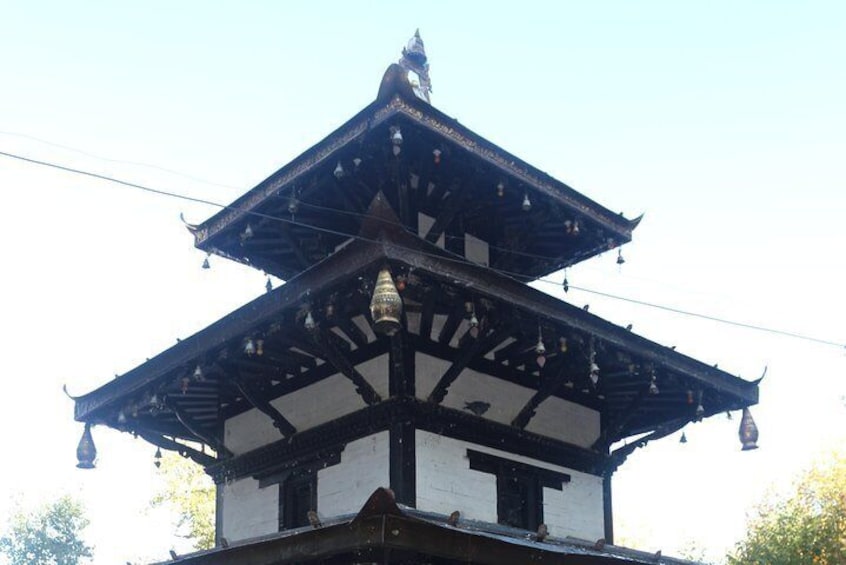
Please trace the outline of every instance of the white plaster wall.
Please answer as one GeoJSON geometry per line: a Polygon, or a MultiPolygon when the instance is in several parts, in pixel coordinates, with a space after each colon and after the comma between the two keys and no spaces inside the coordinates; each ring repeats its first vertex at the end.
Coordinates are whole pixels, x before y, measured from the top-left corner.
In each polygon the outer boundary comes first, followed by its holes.
{"type": "Polygon", "coordinates": [[[234,541],[278,532],[278,506],[279,494],[278,485],[271,485],[262,489],[258,487],[258,481],[251,478],[245,478],[222,485],[222,535],[230,541],[234,541]]]}
{"type": "Polygon", "coordinates": [[[439,380],[446,370],[450,367],[451,363],[422,353],[416,353],[415,358],[415,393],[418,398],[425,400],[432,391],[439,380]]]}
{"type": "Polygon", "coordinates": [[[372,493],[379,487],[389,487],[389,432],[385,431],[348,443],[342,453],[340,463],[318,471],[317,480],[318,512],[324,517],[329,517],[358,512],[372,493]]]}
{"type": "Polygon", "coordinates": [[[489,266],[489,247],[488,243],[468,233],[465,233],[465,257],[471,262],[485,266],[489,266]]]}
{"type": "MultiPolygon", "coordinates": [[[[425,237],[428,232],[434,223],[435,219],[423,213],[418,213],[418,233],[420,237],[425,237]]],[[[436,243],[437,246],[443,248],[445,243],[445,235],[442,233],[436,243]]]]}
{"type": "Polygon", "coordinates": [[[528,431],[555,438],[582,447],[589,447],[599,438],[601,429],[599,412],[575,403],[551,396],[539,405],[535,415],[526,427],[528,431]]]}
{"type": "Polygon", "coordinates": [[[496,479],[494,475],[471,470],[467,456],[467,448],[570,475],[572,481],[564,484],[562,491],[547,488],[543,488],[544,508],[544,520],[553,536],[573,536],[591,540],[599,539],[604,536],[604,515],[601,477],[595,476],[533,459],[419,430],[416,434],[417,505],[418,509],[447,514],[459,509],[464,517],[496,523],[497,518],[496,503],[496,479]]]}
{"type": "Polygon", "coordinates": [[[469,369],[464,369],[449,389],[447,395],[442,402],[443,406],[460,410],[465,410],[465,403],[477,401],[487,402],[491,405],[483,417],[500,423],[509,424],[534,394],[534,390],[469,369]]]}
{"type": "Polygon", "coordinates": [[[417,430],[415,435],[416,439],[416,496],[418,509],[435,512],[447,515],[458,509],[463,517],[497,523],[496,489],[496,479],[494,475],[469,469],[469,462],[465,453],[468,447],[479,449],[471,444],[423,431],[417,430]]]}
{"type": "MultiPolygon", "coordinates": [[[[483,401],[492,405],[482,417],[502,423],[509,424],[533,395],[533,390],[466,368],[450,387],[442,405],[464,411],[466,402],[483,401]]],[[[583,447],[589,447],[600,435],[600,415],[597,411],[563,399],[552,397],[541,403],[526,430],[583,447]]],[[[417,353],[415,358],[416,376],[416,397],[426,399],[451,363],[422,353],[417,353]]]]}
{"type": "Polygon", "coordinates": [[[387,399],[389,395],[389,361],[388,354],[383,354],[356,366],[355,367],[358,371],[373,388],[383,399],[387,399]]]}
{"type": "MultiPolygon", "coordinates": [[[[367,407],[351,382],[341,374],[336,374],[312,385],[276,399],[271,402],[299,432],[367,407]]],[[[283,438],[273,425],[270,418],[255,408],[226,420],[224,427],[224,442],[226,447],[237,455],[276,441],[283,438]]]]}

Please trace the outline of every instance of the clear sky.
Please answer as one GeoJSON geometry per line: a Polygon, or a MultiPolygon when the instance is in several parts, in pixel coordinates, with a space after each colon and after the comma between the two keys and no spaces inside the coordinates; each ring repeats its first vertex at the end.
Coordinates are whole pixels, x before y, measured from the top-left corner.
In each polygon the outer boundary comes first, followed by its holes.
{"type": "MultiPolygon", "coordinates": [[[[841,2],[363,2],[152,2],[0,2],[0,150],[45,159],[207,199],[228,202],[336,128],[374,98],[383,72],[418,26],[430,57],[434,104],[483,136],[598,201],[631,217],[646,212],[619,270],[610,253],[571,270],[568,280],[575,285],[845,343],[846,214],[846,5],[841,2]]],[[[60,389],[84,394],[205,326],[265,290],[262,274],[217,258],[208,272],[178,216],[198,223],[216,210],[0,158],[0,223],[4,260],[0,302],[4,385],[0,408],[4,463],[0,468],[0,522],[16,496],[25,506],[65,491],[81,496],[89,506],[98,565],[168,555],[171,527],[160,513],[143,512],[156,481],[152,447],[125,434],[94,428],[100,457],[97,471],[76,470],[74,452],[82,427],[72,420],[72,405],[60,389]]],[[[633,454],[614,479],[616,517],[619,537],[668,554],[694,540],[717,556],[742,536],[745,510],[772,485],[776,488],[846,431],[846,350],[697,320],[539,283],[539,287],[620,324],[633,323],[635,332],[751,380],[769,368],[754,415],[761,430],[760,450],[741,454],[734,421],[719,416],[687,428],[687,445],[673,435],[633,454]]]]}

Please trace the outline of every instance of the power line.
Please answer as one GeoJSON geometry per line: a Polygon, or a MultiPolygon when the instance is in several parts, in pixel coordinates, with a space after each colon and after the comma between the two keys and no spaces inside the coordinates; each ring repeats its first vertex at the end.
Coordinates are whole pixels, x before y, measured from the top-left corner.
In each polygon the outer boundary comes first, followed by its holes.
{"type": "MultiPolygon", "coordinates": [[[[261,218],[277,221],[343,237],[373,243],[382,243],[382,242],[361,236],[316,226],[250,210],[246,210],[205,199],[154,188],[101,174],[6,152],[0,150],[0,155],[25,162],[105,181],[159,195],[207,205],[222,209],[233,210],[261,218]]],[[[569,288],[621,301],[724,324],[841,348],[846,348],[845,344],[780,329],[726,319],[612,294],[587,288],[570,285],[569,288]]],[[[498,273],[511,277],[520,277],[521,274],[500,269],[490,268],[498,273]]],[[[464,260],[430,254],[422,253],[443,260],[453,261],[464,264],[464,260]]],[[[538,282],[560,286],[559,282],[539,277],[538,282]]]]}
{"type": "Polygon", "coordinates": [[[42,144],[62,149],[102,161],[113,163],[123,164],[147,168],[178,176],[204,184],[234,190],[238,190],[238,188],[233,186],[214,182],[182,172],[148,163],[110,158],[94,154],[81,149],[53,142],[31,135],[15,132],[4,131],[0,130],[0,135],[10,136],[35,141],[42,144]]]}

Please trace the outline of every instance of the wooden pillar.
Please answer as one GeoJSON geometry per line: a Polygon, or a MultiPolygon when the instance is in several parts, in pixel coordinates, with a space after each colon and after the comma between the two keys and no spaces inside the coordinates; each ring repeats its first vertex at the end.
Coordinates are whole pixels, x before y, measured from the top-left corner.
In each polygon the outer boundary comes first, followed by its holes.
{"type": "MultiPolygon", "coordinates": [[[[390,488],[394,491],[397,502],[414,507],[416,506],[416,440],[413,420],[409,418],[392,422],[389,429],[389,441],[390,447],[389,472],[390,488]]],[[[414,352],[409,340],[402,330],[391,337],[391,344],[389,354],[389,389],[391,397],[413,397],[415,393],[414,364],[414,352]]]]}
{"type": "Polygon", "coordinates": [[[604,525],[604,536],[607,543],[614,544],[613,518],[612,505],[612,480],[613,470],[608,469],[603,474],[603,503],[604,525]]]}

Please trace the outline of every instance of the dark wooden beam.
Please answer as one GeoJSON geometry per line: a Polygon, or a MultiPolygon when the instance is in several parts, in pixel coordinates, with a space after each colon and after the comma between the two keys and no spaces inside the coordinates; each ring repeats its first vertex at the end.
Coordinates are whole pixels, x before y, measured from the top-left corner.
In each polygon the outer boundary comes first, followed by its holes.
{"type": "Polygon", "coordinates": [[[343,316],[345,317],[339,317],[335,322],[337,326],[356,346],[361,347],[368,343],[368,337],[349,317],[343,316]]]}
{"type": "Polygon", "coordinates": [[[542,380],[542,384],[540,388],[523,407],[511,423],[511,425],[524,430],[536,413],[536,410],[540,404],[552,395],[558,388],[563,386],[565,374],[572,366],[565,362],[561,362],[551,375],[546,375],[542,380]]]}
{"type": "Polygon", "coordinates": [[[619,417],[608,426],[602,430],[600,436],[591,447],[593,449],[600,449],[605,448],[622,437],[620,435],[630,421],[636,416],[639,409],[650,395],[649,390],[650,386],[648,382],[631,400],[627,406],[619,412],[619,417]]]}
{"type": "Polygon", "coordinates": [[[492,329],[485,335],[480,335],[479,338],[460,351],[452,364],[441,377],[429,396],[428,401],[438,404],[442,402],[447,393],[450,386],[473,359],[478,355],[482,355],[501,342],[511,332],[512,328],[511,324],[492,329]]]}
{"type": "Polygon", "coordinates": [[[416,446],[415,429],[412,419],[408,418],[390,423],[389,431],[389,446],[390,450],[389,463],[389,475],[390,487],[395,492],[396,501],[411,507],[416,507],[416,446]]]}
{"type": "Polygon", "coordinates": [[[235,375],[234,381],[236,386],[241,392],[244,398],[255,408],[271,418],[274,426],[284,437],[289,437],[293,435],[297,432],[296,428],[287,420],[281,412],[277,409],[263,396],[255,391],[247,379],[240,375],[235,375]]]}
{"type": "Polygon", "coordinates": [[[312,263],[305,254],[299,243],[292,234],[290,225],[286,222],[276,222],[278,229],[278,233],[280,237],[290,248],[297,260],[303,268],[309,267],[312,263]]]}
{"type": "Polygon", "coordinates": [[[217,463],[217,460],[211,456],[195,449],[158,434],[138,430],[138,435],[148,442],[163,449],[177,452],[186,456],[204,467],[217,463]]]}
{"type": "Polygon", "coordinates": [[[430,288],[426,292],[423,298],[422,302],[420,326],[419,334],[421,338],[427,341],[431,339],[431,334],[437,295],[438,294],[435,290],[430,288]]]}
{"type": "Polygon", "coordinates": [[[438,336],[438,341],[443,344],[447,344],[450,343],[465,315],[464,302],[459,300],[454,304],[447,317],[438,336]]]}
{"type": "Polygon", "coordinates": [[[357,392],[368,405],[376,404],[382,400],[378,394],[360,373],[356,370],[347,357],[335,345],[331,339],[326,335],[326,331],[316,327],[312,334],[312,338],[314,343],[321,352],[323,357],[333,366],[354,384],[357,392]]]}
{"type": "Polygon", "coordinates": [[[182,409],[174,399],[170,396],[165,396],[165,405],[171,410],[177,419],[187,430],[201,441],[212,447],[220,455],[224,457],[229,457],[233,454],[223,445],[223,442],[207,430],[190,416],[187,411],[182,409]]]}
{"type": "Polygon", "coordinates": [[[454,183],[451,189],[450,195],[446,197],[446,201],[441,206],[441,211],[423,239],[434,244],[445,231],[458,213],[469,192],[466,186],[463,191],[460,184],[454,183]]]}

